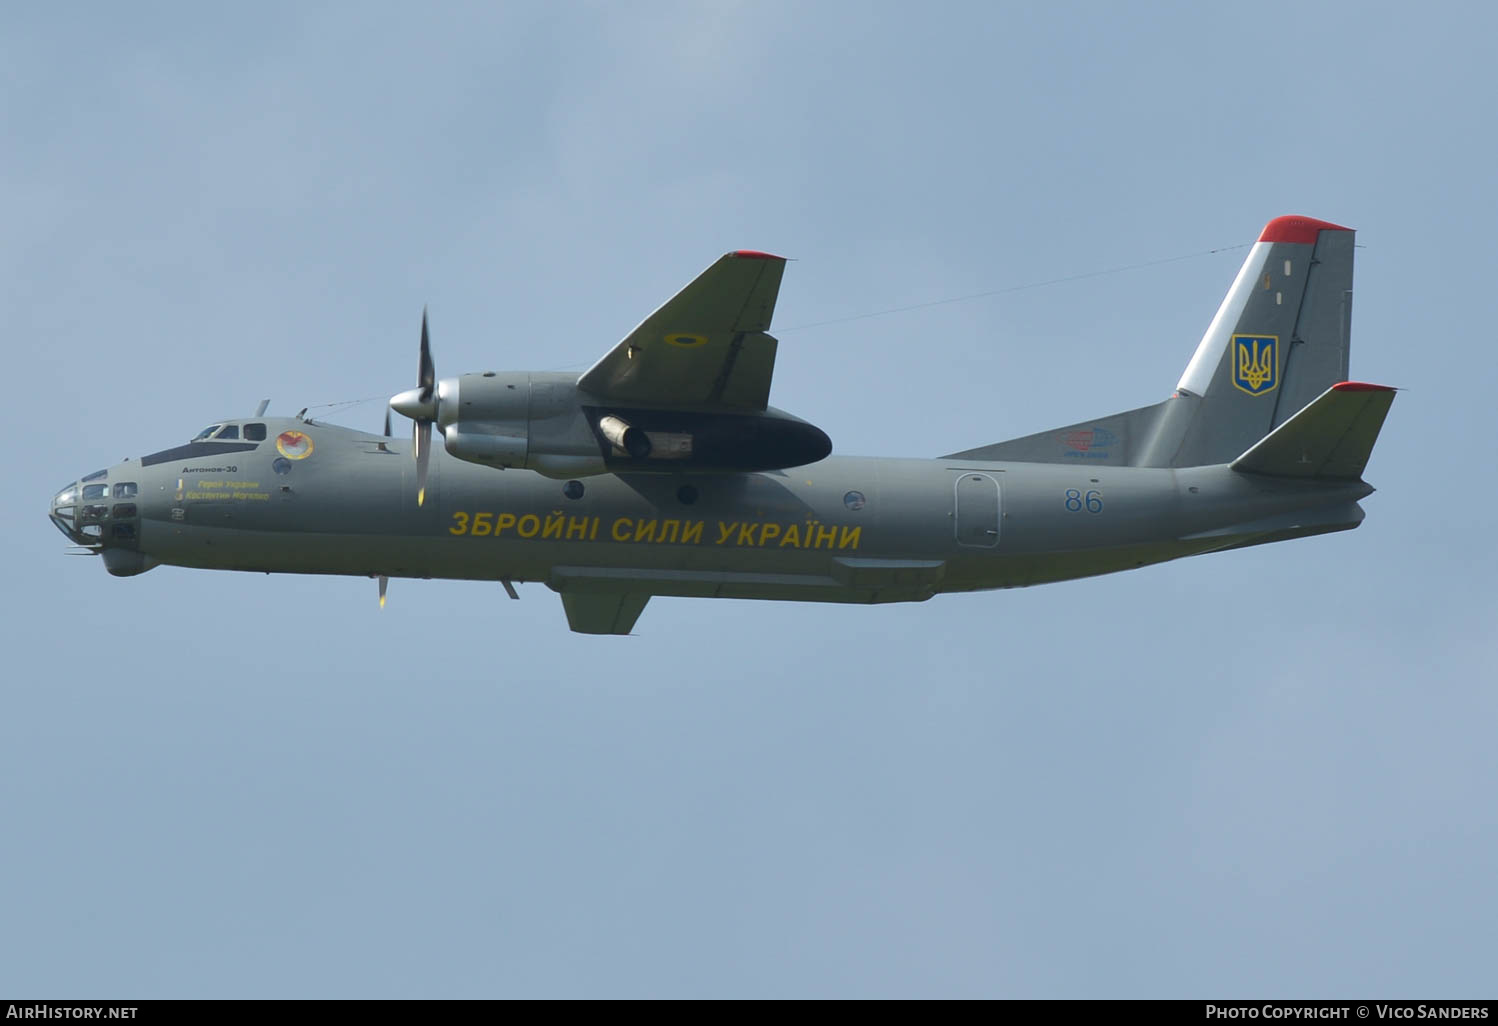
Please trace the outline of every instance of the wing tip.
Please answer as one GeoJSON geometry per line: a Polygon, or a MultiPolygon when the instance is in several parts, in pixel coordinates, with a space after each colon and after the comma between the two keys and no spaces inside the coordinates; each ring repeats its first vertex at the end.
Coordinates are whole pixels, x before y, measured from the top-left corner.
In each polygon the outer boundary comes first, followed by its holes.
{"type": "Polygon", "coordinates": [[[1321,230],[1352,231],[1353,229],[1326,221],[1300,215],[1284,215],[1273,219],[1266,225],[1258,241],[1309,244],[1314,244],[1321,230]]]}

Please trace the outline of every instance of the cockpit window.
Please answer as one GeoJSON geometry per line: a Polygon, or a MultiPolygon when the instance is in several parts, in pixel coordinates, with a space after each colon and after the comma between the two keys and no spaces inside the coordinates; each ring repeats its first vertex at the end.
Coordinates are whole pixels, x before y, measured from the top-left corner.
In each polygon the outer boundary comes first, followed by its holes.
{"type": "Polygon", "coordinates": [[[205,440],[212,436],[222,425],[218,424],[214,424],[205,428],[196,435],[192,440],[197,441],[205,440]]]}
{"type": "Polygon", "coordinates": [[[248,441],[263,441],[266,437],[266,426],[262,423],[250,423],[244,425],[243,434],[244,439],[248,441]]]}
{"type": "Polygon", "coordinates": [[[82,498],[86,501],[108,498],[110,489],[108,484],[90,484],[84,486],[82,498]]]}
{"type": "Polygon", "coordinates": [[[238,440],[240,433],[239,426],[231,424],[225,426],[214,436],[214,440],[238,440]]]}
{"type": "Polygon", "coordinates": [[[113,487],[113,497],[116,499],[136,497],[137,493],[137,483],[133,482],[118,482],[113,487]]]}

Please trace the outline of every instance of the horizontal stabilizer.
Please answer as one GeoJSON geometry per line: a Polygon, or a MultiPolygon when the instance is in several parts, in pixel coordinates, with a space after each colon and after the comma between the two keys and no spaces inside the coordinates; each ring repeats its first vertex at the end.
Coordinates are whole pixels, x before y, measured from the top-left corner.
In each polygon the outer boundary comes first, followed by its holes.
{"type": "Polygon", "coordinates": [[[1276,476],[1344,480],[1360,479],[1394,396],[1394,388],[1357,382],[1342,382],[1334,385],[1232,462],[1232,470],[1276,476]]]}

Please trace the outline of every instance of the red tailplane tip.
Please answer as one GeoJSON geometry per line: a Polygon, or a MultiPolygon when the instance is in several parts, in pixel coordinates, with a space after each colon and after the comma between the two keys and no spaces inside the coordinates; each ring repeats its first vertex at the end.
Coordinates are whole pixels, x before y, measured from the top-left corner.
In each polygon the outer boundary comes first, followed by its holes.
{"type": "Polygon", "coordinates": [[[1296,215],[1286,215],[1271,220],[1265,227],[1258,241],[1309,244],[1315,244],[1319,232],[1323,230],[1352,231],[1353,229],[1317,219],[1296,215]]]}
{"type": "Polygon", "coordinates": [[[1396,391],[1393,387],[1362,382],[1346,381],[1332,385],[1332,391],[1345,392],[1373,392],[1396,391]]]}
{"type": "Polygon", "coordinates": [[[785,258],[767,252],[748,250],[740,250],[732,252],[735,257],[744,258],[761,259],[784,260],[785,258]]]}

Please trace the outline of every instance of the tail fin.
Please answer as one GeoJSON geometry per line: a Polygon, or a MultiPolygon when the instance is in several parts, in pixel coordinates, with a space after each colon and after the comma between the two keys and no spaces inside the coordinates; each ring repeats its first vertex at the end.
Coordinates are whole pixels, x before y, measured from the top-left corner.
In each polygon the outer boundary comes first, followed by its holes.
{"type": "Polygon", "coordinates": [[[1355,232],[1327,222],[1292,216],[1273,219],[1260,235],[1181,378],[1146,466],[1187,466],[1227,462],[1291,418],[1325,390],[1348,377],[1355,232]]]}
{"type": "Polygon", "coordinates": [[[1284,216],[1270,221],[1251,250],[1183,374],[1172,397],[1159,404],[952,455],[956,458],[1042,462],[1084,461],[1105,465],[1180,467],[1227,463],[1290,419],[1330,387],[1348,377],[1354,246],[1354,230],[1306,217],[1284,216]]]}
{"type": "Polygon", "coordinates": [[[1234,460],[1230,466],[1236,471],[1279,476],[1355,481],[1360,479],[1394,396],[1393,388],[1356,382],[1340,382],[1329,389],[1234,460]]]}

